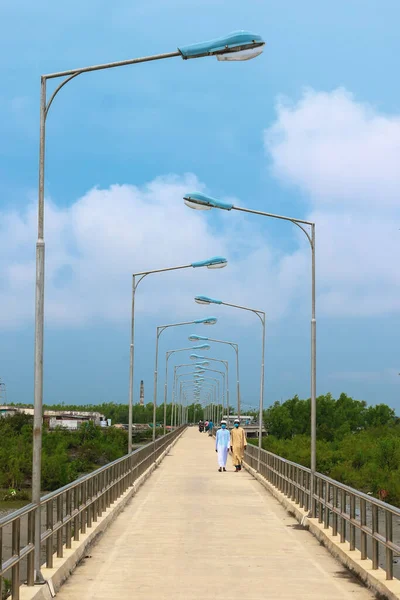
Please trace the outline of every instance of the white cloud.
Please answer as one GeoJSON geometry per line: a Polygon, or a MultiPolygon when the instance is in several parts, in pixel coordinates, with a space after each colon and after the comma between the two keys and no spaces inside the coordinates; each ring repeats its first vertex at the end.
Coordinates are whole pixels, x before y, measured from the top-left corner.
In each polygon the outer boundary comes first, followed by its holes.
{"type": "Polygon", "coordinates": [[[324,203],[336,206],[340,203],[345,206],[356,205],[364,209],[366,205],[384,207],[399,206],[400,171],[399,167],[400,143],[400,116],[385,116],[378,113],[369,105],[356,102],[351,94],[340,88],[330,93],[307,90],[296,106],[279,102],[277,122],[266,132],[265,139],[267,147],[272,154],[274,173],[284,180],[299,186],[319,204],[324,203]]]}
{"type": "MultiPolygon", "coordinates": [[[[271,252],[244,219],[224,220],[220,229],[216,229],[214,219],[208,221],[183,205],[182,197],[187,190],[205,188],[193,175],[158,178],[141,188],[129,185],[115,185],[107,189],[93,189],[68,207],[57,207],[50,201],[46,202],[45,220],[46,236],[46,318],[49,323],[79,325],[98,319],[116,321],[129,318],[130,308],[131,272],[179,265],[219,255],[224,256],[236,255],[236,259],[223,270],[191,269],[150,276],[140,286],[137,296],[137,310],[143,313],[160,315],[169,322],[172,317],[186,318],[189,313],[199,315],[201,308],[192,301],[195,294],[204,294],[240,303],[256,308],[265,308],[266,289],[270,289],[266,309],[272,318],[284,313],[291,296],[288,292],[300,282],[293,279],[293,264],[271,252]],[[237,256],[237,239],[248,240],[241,255],[237,256]],[[259,277],[261,263],[263,276],[259,277]]],[[[0,214],[0,300],[2,307],[0,322],[2,326],[15,326],[33,318],[34,296],[36,221],[36,206],[30,205],[21,213],[14,212],[0,214]]],[[[201,311],[205,314],[219,312],[211,307],[201,311]]],[[[235,318],[245,317],[236,313],[235,318]]]]}
{"type": "MultiPolygon", "coordinates": [[[[184,207],[182,197],[187,190],[206,188],[194,175],[159,177],[141,187],[130,185],[114,185],[107,189],[92,189],[67,207],[58,207],[50,200],[46,200],[46,317],[49,324],[79,326],[95,320],[119,321],[130,317],[130,273],[148,269],[160,268],[220,255],[232,260],[223,270],[190,269],[151,276],[140,285],[137,301],[137,312],[160,316],[160,322],[213,313],[226,314],[229,309],[209,308],[203,311],[192,301],[195,294],[205,294],[266,311],[268,320],[276,319],[291,312],[309,317],[310,252],[300,231],[298,250],[283,254],[258,231],[259,222],[241,214],[209,213],[210,217],[184,207]]],[[[272,172],[283,181],[300,189],[310,200],[308,218],[316,222],[317,244],[317,315],[368,316],[400,312],[400,271],[398,267],[400,244],[398,192],[400,173],[393,165],[400,164],[400,118],[381,116],[367,106],[358,103],[343,89],[329,94],[307,91],[297,105],[278,104],[277,120],[265,134],[266,146],[272,160],[272,172]]],[[[15,327],[33,319],[35,266],[36,206],[28,204],[23,210],[0,212],[0,327],[15,327]]],[[[249,315],[232,310],[227,318],[248,319],[249,315]]]]}
{"type": "Polygon", "coordinates": [[[265,144],[272,160],[272,173],[283,182],[301,190],[311,204],[309,219],[316,222],[316,241],[318,302],[319,314],[351,316],[365,316],[392,313],[400,311],[400,272],[398,266],[400,247],[400,168],[400,116],[382,116],[366,104],[358,103],[346,90],[338,89],[330,93],[308,90],[296,105],[279,102],[277,109],[277,120],[265,133],[265,144]]]}

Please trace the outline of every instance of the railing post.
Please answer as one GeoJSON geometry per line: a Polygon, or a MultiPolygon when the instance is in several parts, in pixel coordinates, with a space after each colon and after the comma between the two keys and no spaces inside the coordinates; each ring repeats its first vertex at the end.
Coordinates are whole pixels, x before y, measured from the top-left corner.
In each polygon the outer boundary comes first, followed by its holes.
{"type": "Polygon", "coordinates": [[[330,512],[328,506],[328,504],[330,500],[330,484],[326,481],[325,487],[324,508],[324,529],[328,529],[329,527],[329,522],[330,512]]]}
{"type": "MultiPolygon", "coordinates": [[[[361,560],[365,560],[367,557],[367,534],[361,530],[360,543],[361,541],[361,560]]],[[[361,498],[360,503],[360,521],[361,527],[366,527],[366,500],[361,498]]]]}
{"type": "MultiPolygon", "coordinates": [[[[324,485],[323,481],[319,478],[317,479],[315,476],[314,481],[318,484],[314,486],[314,490],[318,495],[318,522],[321,523],[323,522],[323,504],[322,500],[323,496],[323,485],[324,485]]],[[[316,513],[314,516],[317,517],[316,513]]]]}
{"type": "Polygon", "coordinates": [[[53,499],[46,502],[46,529],[48,534],[49,530],[51,532],[47,538],[46,543],[46,568],[53,568],[53,499]]]}
{"type": "MultiPolygon", "coordinates": [[[[57,530],[57,558],[63,558],[63,527],[57,530]]],[[[60,494],[57,498],[57,524],[62,523],[63,517],[63,498],[60,494]]]]}
{"type": "MultiPolygon", "coordinates": [[[[36,508],[35,510],[28,513],[28,535],[27,540],[29,545],[30,544],[34,547],[29,553],[27,559],[27,586],[34,586],[34,560],[35,528],[35,511],[39,509],[36,508]]],[[[1,538],[0,540],[0,565],[1,563],[1,538]]],[[[0,586],[0,599],[1,597],[1,583],[0,586]]]]}
{"type": "MultiPolygon", "coordinates": [[[[389,511],[385,511],[385,533],[386,543],[393,541],[393,526],[392,513],[389,511]]],[[[393,580],[393,550],[387,547],[386,548],[386,580],[393,580]]]]}
{"type": "Polygon", "coordinates": [[[336,511],[338,507],[338,490],[336,486],[333,488],[332,501],[332,505],[334,510],[332,512],[332,535],[336,537],[338,530],[338,515],[336,511]]]}
{"type": "Polygon", "coordinates": [[[88,482],[84,481],[81,486],[81,505],[86,508],[82,508],[81,517],[81,523],[80,532],[83,534],[87,533],[86,532],[86,523],[87,519],[86,514],[87,510],[86,506],[87,492],[86,494],[87,488],[87,483],[88,482]]]}
{"type": "MultiPolygon", "coordinates": [[[[20,518],[16,518],[12,523],[12,555],[20,557],[20,518]]],[[[19,600],[20,596],[19,589],[20,591],[20,562],[18,561],[12,568],[12,600],[19,600]]]]}
{"type": "Polygon", "coordinates": [[[72,536],[71,537],[72,523],[71,519],[72,511],[72,501],[71,490],[67,490],[66,495],[66,515],[68,519],[68,521],[66,525],[66,548],[69,549],[71,548],[71,544],[72,536]]]}
{"type": "Polygon", "coordinates": [[[351,518],[350,525],[350,551],[354,551],[355,549],[355,527],[352,521],[356,520],[355,519],[355,498],[354,494],[350,494],[350,520],[351,518]]]}
{"type": "Polygon", "coordinates": [[[341,504],[340,508],[341,512],[341,523],[340,542],[343,543],[346,541],[346,521],[343,515],[346,514],[346,494],[345,490],[341,490],[341,504]]]}
{"type": "Polygon", "coordinates": [[[74,541],[79,541],[80,537],[80,520],[79,516],[80,500],[80,492],[82,488],[80,488],[82,487],[77,485],[74,490],[74,511],[78,511],[75,516],[74,519],[74,541]]]}
{"type": "MultiPolygon", "coordinates": [[[[378,540],[372,539],[372,569],[377,570],[379,566],[379,545],[378,540]]],[[[372,504],[372,533],[374,534],[379,532],[378,509],[377,505],[372,504]]]]}

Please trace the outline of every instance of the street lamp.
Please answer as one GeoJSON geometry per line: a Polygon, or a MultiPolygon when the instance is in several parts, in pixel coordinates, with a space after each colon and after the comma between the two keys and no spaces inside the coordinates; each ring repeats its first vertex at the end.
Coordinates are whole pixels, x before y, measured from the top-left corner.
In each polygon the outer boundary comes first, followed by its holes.
{"type": "MultiPolygon", "coordinates": [[[[218,362],[224,364],[226,371],[226,386],[227,408],[227,414],[229,418],[230,403],[229,405],[230,398],[229,393],[229,376],[228,361],[215,358],[211,357],[207,357],[209,361],[218,362]]],[[[193,360],[200,360],[205,358],[196,354],[191,354],[190,357],[193,360]]]]}
{"type": "Polygon", "coordinates": [[[227,263],[226,258],[220,257],[213,257],[209,259],[172,267],[158,269],[132,274],[132,296],[131,319],[131,331],[130,354],[129,385],[129,397],[128,420],[128,453],[132,452],[132,419],[134,387],[134,350],[135,316],[135,302],[136,290],[141,281],[150,274],[161,273],[189,268],[200,268],[205,267],[209,269],[214,269],[226,267],[227,263]]]}
{"type": "MultiPolygon", "coordinates": [[[[213,413],[217,403],[216,403],[217,393],[219,398],[219,380],[215,378],[204,378],[206,380],[197,385],[193,385],[193,380],[187,381],[181,381],[180,386],[181,388],[185,387],[189,387],[193,389],[194,397],[199,400],[202,392],[208,392],[208,398],[211,399],[211,412],[213,413]]],[[[182,374],[178,377],[180,378],[188,374],[182,374]]]]}
{"type": "Polygon", "coordinates": [[[172,350],[166,352],[166,370],[165,374],[164,397],[164,436],[166,432],[166,415],[167,398],[168,366],[168,362],[171,355],[175,353],[185,351],[192,350],[193,348],[201,350],[210,350],[210,344],[200,344],[191,348],[184,348],[172,350]]]}
{"type": "Polygon", "coordinates": [[[185,60],[210,56],[216,56],[218,60],[245,60],[253,58],[261,53],[265,43],[259,35],[244,31],[232,32],[226,37],[219,38],[205,42],[183,46],[172,52],[79,68],[48,74],[41,76],[39,151],[38,192],[38,234],[36,246],[36,283],[35,306],[34,380],[34,410],[32,488],[32,501],[37,507],[35,519],[35,583],[45,583],[41,573],[41,561],[40,554],[41,538],[41,513],[40,509],[41,481],[42,416],[43,388],[44,288],[45,256],[44,227],[45,160],[46,121],[50,108],[56,96],[64,86],[79,75],[86,73],[176,57],[180,57],[185,60]],[[48,99],[47,94],[47,80],[62,80],[48,99]]]}
{"type": "MultiPolygon", "coordinates": [[[[175,391],[178,379],[185,376],[195,376],[198,371],[194,371],[183,373],[177,375],[178,368],[187,367],[191,367],[194,365],[190,364],[184,364],[178,365],[174,367],[173,392],[173,404],[175,397],[175,391]]],[[[205,368],[203,372],[207,371],[221,375],[223,379],[223,385],[222,404],[222,408],[224,408],[225,388],[225,372],[209,368],[205,368]]],[[[204,377],[205,381],[211,380],[216,382],[217,386],[217,391],[218,399],[220,398],[219,387],[219,379],[210,377],[204,377]]]]}
{"type": "MultiPolygon", "coordinates": [[[[240,419],[240,391],[239,368],[239,345],[234,342],[229,342],[225,340],[217,340],[200,335],[196,335],[192,334],[194,335],[189,336],[189,341],[192,342],[202,341],[215,342],[218,344],[227,344],[232,347],[235,351],[236,355],[236,384],[237,406],[237,410],[238,416],[240,419]]],[[[195,346],[192,347],[195,348],[195,346]]]]}
{"type": "Polygon", "coordinates": [[[265,312],[251,308],[224,302],[205,296],[196,296],[195,301],[200,304],[207,305],[211,304],[224,305],[251,312],[257,315],[261,322],[262,326],[262,349],[261,372],[260,393],[259,410],[260,414],[259,419],[259,429],[258,452],[258,470],[260,466],[260,462],[262,443],[263,408],[264,392],[264,375],[265,353],[265,312]]]}
{"type": "Polygon", "coordinates": [[[158,352],[159,338],[162,332],[168,328],[186,325],[195,324],[214,325],[218,320],[214,317],[206,317],[206,318],[194,320],[195,321],[183,322],[159,326],[157,327],[156,340],[156,353],[155,360],[154,383],[153,412],[153,441],[155,444],[155,437],[156,419],[157,397],[158,371],[158,352]]]}
{"type": "Polygon", "coordinates": [[[236,206],[229,202],[225,202],[211,197],[199,192],[193,193],[189,193],[184,196],[184,202],[188,207],[196,209],[205,210],[213,208],[218,208],[224,210],[235,210],[247,213],[280,220],[288,221],[294,224],[304,233],[310,245],[311,253],[311,470],[310,493],[310,508],[311,516],[315,518],[316,508],[314,496],[316,463],[316,309],[315,258],[315,223],[310,221],[245,208],[236,206]]]}
{"type": "MultiPolygon", "coordinates": [[[[237,383],[236,381],[237,387],[237,414],[239,418],[241,413],[240,398],[240,390],[239,367],[239,359],[238,344],[228,341],[226,341],[195,335],[194,334],[188,337],[189,341],[207,341],[219,343],[226,344],[230,346],[235,350],[236,356],[236,361],[237,383]]],[[[193,346],[193,350],[197,347],[193,346]]]]}
{"type": "MultiPolygon", "coordinates": [[[[213,373],[217,373],[222,376],[223,380],[222,406],[222,410],[224,410],[225,404],[225,395],[228,399],[228,394],[225,392],[226,388],[226,375],[224,371],[214,369],[205,367],[201,372],[202,373],[210,372],[213,373]]],[[[182,365],[175,366],[174,381],[174,387],[175,385],[176,370],[181,367],[193,366],[190,364],[186,364],[182,365]]],[[[218,398],[220,398],[219,389],[219,380],[214,378],[208,377],[204,377],[205,380],[213,380],[217,382],[218,388],[218,398]]],[[[180,374],[179,377],[187,375],[193,375],[195,378],[198,371],[191,371],[193,372],[180,374]]],[[[229,410],[229,404],[227,400],[227,413],[229,410]]]]}
{"type": "MultiPolygon", "coordinates": [[[[212,388],[214,391],[214,397],[215,395],[215,385],[211,385],[210,383],[206,382],[200,384],[196,384],[191,380],[185,381],[181,381],[181,379],[184,375],[188,375],[187,372],[186,374],[182,374],[176,377],[176,384],[179,380],[180,384],[179,388],[181,393],[183,389],[184,390],[192,390],[194,399],[199,400],[201,396],[201,392],[212,388]]],[[[175,380],[174,382],[174,396],[175,394],[175,380]]]]}
{"type": "Polygon", "coordinates": [[[212,400],[213,390],[215,394],[215,387],[214,389],[207,387],[200,389],[195,389],[191,388],[191,382],[186,382],[182,381],[180,385],[180,391],[183,395],[187,402],[187,422],[190,422],[189,415],[189,399],[193,406],[192,422],[196,422],[196,405],[198,404],[202,405],[204,401],[205,403],[210,402],[210,397],[212,400]],[[202,396],[204,400],[202,402],[202,396]]]}

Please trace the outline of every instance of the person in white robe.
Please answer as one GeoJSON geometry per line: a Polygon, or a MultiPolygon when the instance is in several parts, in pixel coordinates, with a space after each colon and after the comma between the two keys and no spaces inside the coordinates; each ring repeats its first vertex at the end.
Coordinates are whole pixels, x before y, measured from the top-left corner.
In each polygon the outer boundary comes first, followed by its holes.
{"type": "Polygon", "coordinates": [[[215,443],[215,450],[218,455],[218,472],[226,471],[226,465],[230,444],[230,435],[229,431],[227,427],[226,421],[222,420],[221,423],[221,428],[217,430],[216,434],[215,443]]]}

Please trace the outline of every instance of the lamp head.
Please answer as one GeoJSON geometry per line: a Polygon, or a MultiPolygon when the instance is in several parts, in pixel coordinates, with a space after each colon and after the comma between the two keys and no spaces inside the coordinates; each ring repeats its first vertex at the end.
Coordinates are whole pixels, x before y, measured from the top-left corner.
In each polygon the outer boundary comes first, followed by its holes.
{"type": "Polygon", "coordinates": [[[208,344],[199,344],[201,345],[197,345],[193,346],[193,349],[206,350],[208,350],[212,347],[208,344]]]}
{"type": "Polygon", "coordinates": [[[182,46],[178,50],[184,60],[209,56],[216,56],[219,61],[240,61],[247,60],[254,58],[262,53],[265,43],[261,36],[247,31],[242,30],[230,33],[226,36],[203,42],[182,46]]]}
{"type": "Polygon", "coordinates": [[[205,296],[201,295],[195,297],[195,302],[199,304],[207,305],[212,304],[222,304],[222,301],[205,296]]]}
{"type": "Polygon", "coordinates": [[[225,267],[227,264],[227,259],[222,257],[215,257],[202,261],[192,263],[191,265],[193,268],[206,267],[210,269],[216,269],[225,267]]]}
{"type": "Polygon", "coordinates": [[[216,324],[217,320],[217,318],[213,317],[207,317],[207,318],[195,320],[194,323],[197,324],[213,325],[216,324]]]}
{"type": "Polygon", "coordinates": [[[230,210],[233,208],[233,204],[219,200],[207,195],[200,192],[191,192],[184,195],[184,203],[189,207],[193,209],[202,210],[208,210],[212,208],[218,208],[224,210],[230,210]]]}
{"type": "Polygon", "coordinates": [[[208,339],[207,337],[195,335],[190,335],[188,339],[193,342],[196,341],[207,341],[208,339]]]}

